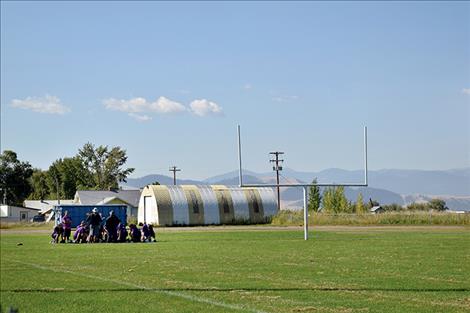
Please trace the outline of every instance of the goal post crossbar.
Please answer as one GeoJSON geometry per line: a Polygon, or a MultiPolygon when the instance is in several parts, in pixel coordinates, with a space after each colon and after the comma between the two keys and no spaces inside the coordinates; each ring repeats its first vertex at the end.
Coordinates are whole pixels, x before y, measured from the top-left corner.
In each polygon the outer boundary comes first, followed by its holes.
{"type": "Polygon", "coordinates": [[[341,186],[348,187],[368,187],[368,169],[367,146],[367,128],[368,127],[364,126],[364,182],[362,183],[314,183],[276,184],[243,184],[242,159],[241,140],[240,125],[237,126],[238,140],[238,149],[239,171],[239,187],[249,187],[253,188],[262,187],[307,187],[313,186],[326,187],[337,187],[341,186]]]}

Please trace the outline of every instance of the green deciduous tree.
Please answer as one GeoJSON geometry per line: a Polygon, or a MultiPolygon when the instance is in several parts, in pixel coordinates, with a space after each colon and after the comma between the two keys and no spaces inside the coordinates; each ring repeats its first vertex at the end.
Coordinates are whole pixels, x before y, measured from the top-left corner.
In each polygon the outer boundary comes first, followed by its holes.
{"type": "Polygon", "coordinates": [[[102,189],[107,190],[118,187],[118,183],[125,180],[129,174],[135,170],[131,168],[123,169],[123,166],[127,160],[126,151],[117,146],[110,149],[106,146],[100,146],[96,147],[90,143],[86,143],[76,156],[69,158],[58,159],[51,164],[47,171],[36,170],[31,180],[33,189],[29,199],[57,199],[58,195],[61,199],[73,199],[77,190],[86,189],[102,189]]]}
{"type": "Polygon", "coordinates": [[[14,151],[6,150],[0,155],[0,187],[2,191],[1,200],[6,200],[7,204],[11,204],[22,205],[23,200],[27,198],[31,191],[30,178],[33,173],[33,169],[29,163],[18,160],[17,155],[14,151]]]}
{"type": "Polygon", "coordinates": [[[437,199],[433,199],[428,203],[428,207],[432,210],[439,211],[443,211],[448,210],[448,209],[444,200],[439,199],[435,198],[437,199]]]}
{"type": "MultiPolygon", "coordinates": [[[[316,186],[310,186],[308,204],[308,209],[309,211],[318,212],[320,208],[322,196],[321,197],[321,192],[319,186],[314,185],[316,186]]],[[[317,183],[317,179],[315,178],[312,182],[312,184],[316,184],[317,183]]]]}
{"type": "Polygon", "coordinates": [[[134,170],[134,168],[130,168],[124,169],[123,166],[127,160],[126,151],[121,149],[120,147],[114,147],[110,149],[106,146],[100,146],[96,147],[90,143],[86,143],[79,151],[78,156],[90,176],[93,189],[108,189],[117,188],[119,182],[126,181],[127,176],[131,174],[134,170]]]}
{"type": "Polygon", "coordinates": [[[322,207],[324,212],[331,213],[345,213],[350,212],[350,206],[348,201],[344,194],[344,187],[340,186],[338,187],[329,187],[324,191],[323,196],[322,207]]]}
{"type": "Polygon", "coordinates": [[[77,156],[71,158],[58,159],[49,167],[48,174],[48,184],[52,199],[53,198],[57,198],[57,188],[59,188],[59,196],[64,199],[73,199],[74,196],[77,190],[82,189],[92,188],[91,180],[91,175],[77,156]]]}
{"type": "Polygon", "coordinates": [[[31,177],[31,181],[32,191],[30,195],[28,197],[29,199],[38,200],[44,200],[48,198],[50,193],[50,190],[48,184],[48,173],[47,171],[43,171],[39,169],[34,169],[34,171],[31,177]]]}

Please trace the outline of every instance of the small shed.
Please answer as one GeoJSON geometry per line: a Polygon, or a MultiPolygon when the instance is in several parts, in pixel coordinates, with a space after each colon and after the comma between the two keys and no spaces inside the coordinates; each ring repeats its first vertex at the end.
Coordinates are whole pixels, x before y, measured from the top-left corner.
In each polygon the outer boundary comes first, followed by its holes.
{"type": "Polygon", "coordinates": [[[127,205],[117,205],[111,204],[109,205],[60,205],[54,206],[55,218],[55,224],[57,225],[61,220],[63,214],[67,211],[72,220],[72,227],[74,228],[78,226],[81,222],[86,220],[89,213],[95,208],[96,208],[103,218],[109,217],[109,211],[114,211],[115,215],[123,222],[127,221],[127,205]]]}
{"type": "Polygon", "coordinates": [[[176,186],[154,185],[148,185],[142,192],[139,204],[138,215],[138,221],[163,226],[194,225],[229,224],[246,223],[251,224],[268,222],[272,216],[277,213],[277,200],[273,188],[242,188],[233,186],[215,185],[180,185],[176,186]]]}
{"type": "Polygon", "coordinates": [[[0,214],[1,222],[29,222],[34,216],[38,214],[40,210],[39,209],[35,209],[15,206],[7,205],[1,205],[0,208],[0,214]]]}

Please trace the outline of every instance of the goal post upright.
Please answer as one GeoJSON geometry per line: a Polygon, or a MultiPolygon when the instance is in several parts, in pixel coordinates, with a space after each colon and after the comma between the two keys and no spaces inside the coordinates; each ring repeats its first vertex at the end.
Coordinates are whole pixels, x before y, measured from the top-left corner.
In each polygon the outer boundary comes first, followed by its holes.
{"type": "Polygon", "coordinates": [[[239,169],[239,186],[242,187],[243,187],[242,174],[242,161],[241,154],[242,156],[241,149],[241,140],[240,129],[240,125],[237,125],[238,143],[238,151],[239,169]]]}
{"type": "Polygon", "coordinates": [[[303,198],[304,210],[304,240],[308,240],[308,191],[307,186],[303,186],[303,194],[304,200],[303,198]]]}
{"type": "Polygon", "coordinates": [[[364,144],[363,142],[364,148],[364,184],[367,188],[368,184],[368,165],[367,140],[367,126],[364,126],[364,144]]]}

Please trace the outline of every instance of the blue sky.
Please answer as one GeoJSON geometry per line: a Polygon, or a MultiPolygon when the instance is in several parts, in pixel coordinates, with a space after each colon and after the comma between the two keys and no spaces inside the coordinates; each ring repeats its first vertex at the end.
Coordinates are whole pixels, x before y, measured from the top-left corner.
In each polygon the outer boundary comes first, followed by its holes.
{"type": "Polygon", "coordinates": [[[99,145],[119,145],[128,151],[128,165],[136,168],[134,177],[152,173],[170,174],[167,167],[174,164],[182,168],[181,178],[204,178],[237,168],[236,125],[242,125],[244,167],[258,171],[270,171],[268,152],[277,149],[285,152],[286,166],[303,171],[315,171],[331,167],[362,169],[362,126],[369,127],[369,165],[371,169],[393,168],[446,169],[470,166],[470,2],[175,2],[2,2],[1,6],[1,149],[12,149],[35,167],[46,168],[58,157],[73,156],[86,141],[99,145]]]}

